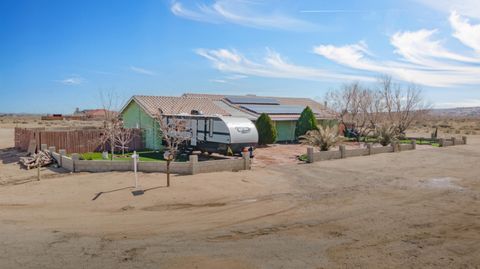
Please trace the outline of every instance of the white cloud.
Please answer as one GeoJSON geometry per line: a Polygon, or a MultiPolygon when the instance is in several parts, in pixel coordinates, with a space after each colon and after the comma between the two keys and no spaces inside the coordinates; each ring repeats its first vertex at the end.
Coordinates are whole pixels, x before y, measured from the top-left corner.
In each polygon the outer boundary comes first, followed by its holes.
{"type": "Polygon", "coordinates": [[[249,76],[238,74],[234,74],[232,75],[222,77],[224,78],[218,79],[214,79],[208,80],[211,82],[222,83],[226,83],[230,84],[234,81],[243,79],[248,77],[249,76]]]}
{"type": "Polygon", "coordinates": [[[233,75],[232,75],[225,77],[226,79],[231,80],[238,80],[243,79],[249,77],[245,75],[235,74],[233,75]]]}
{"type": "Polygon", "coordinates": [[[229,23],[256,28],[264,28],[282,29],[299,31],[303,31],[313,29],[313,24],[307,22],[284,14],[278,11],[272,11],[272,6],[275,7],[276,1],[271,4],[242,0],[216,0],[211,5],[199,4],[193,7],[185,7],[181,2],[177,1],[173,2],[170,9],[173,14],[177,16],[192,20],[213,23],[229,23]]]}
{"type": "Polygon", "coordinates": [[[130,66],[130,70],[131,70],[136,73],[152,76],[156,73],[150,70],[134,66],[130,66]]]}
{"type": "MultiPolygon", "coordinates": [[[[455,31],[453,35],[456,38],[465,45],[473,49],[480,55],[480,24],[474,25],[470,24],[469,20],[460,16],[456,11],[453,11],[449,18],[450,23],[452,27],[455,31]]],[[[480,3],[478,8],[480,9],[480,3]]]]}
{"type": "Polygon", "coordinates": [[[468,100],[462,100],[455,102],[444,102],[436,103],[435,106],[437,108],[449,108],[468,107],[480,107],[480,99],[470,99],[468,100]]]}
{"type": "Polygon", "coordinates": [[[77,75],[73,75],[73,76],[60,80],[57,80],[55,81],[63,84],[66,85],[78,85],[82,84],[85,80],[81,77],[77,75]]]}
{"type": "Polygon", "coordinates": [[[225,80],[219,79],[212,79],[209,81],[213,82],[218,83],[229,83],[225,80]]]}
{"type": "Polygon", "coordinates": [[[350,68],[378,73],[384,73],[389,74],[398,79],[423,85],[441,87],[464,85],[476,85],[480,84],[480,58],[473,55],[465,55],[452,52],[445,48],[441,40],[434,40],[433,37],[437,30],[430,30],[423,29],[413,32],[408,31],[395,33],[390,40],[391,44],[395,48],[394,52],[401,57],[399,59],[391,61],[383,61],[374,58],[372,53],[369,52],[366,44],[362,42],[355,44],[342,46],[326,45],[322,45],[314,47],[314,53],[322,56],[332,61],[350,68]]]}
{"type": "Polygon", "coordinates": [[[432,30],[422,29],[414,32],[407,31],[395,33],[390,40],[391,44],[396,48],[395,53],[399,54],[406,60],[410,62],[422,65],[436,66],[438,62],[434,61],[435,58],[440,59],[446,59],[455,61],[472,62],[470,63],[480,62],[479,58],[470,57],[454,53],[449,51],[442,46],[442,42],[438,40],[433,40],[433,35],[437,33],[437,30],[432,30]]]}
{"type": "Polygon", "coordinates": [[[365,80],[370,82],[371,78],[359,76],[339,74],[322,69],[296,65],[288,62],[284,59],[277,52],[267,49],[267,53],[263,60],[257,61],[250,60],[234,50],[220,49],[216,50],[198,49],[196,53],[211,61],[211,62],[216,69],[222,72],[246,76],[248,75],[261,77],[280,78],[315,80],[365,80]]]}
{"type": "Polygon", "coordinates": [[[350,9],[352,10],[344,9],[319,9],[313,10],[313,9],[311,10],[300,10],[301,13],[328,13],[326,14],[335,13],[370,13],[373,11],[371,10],[356,10],[350,9]]]}
{"type": "Polygon", "coordinates": [[[448,14],[455,10],[462,14],[469,17],[474,18],[480,19],[480,1],[476,0],[417,0],[417,1],[426,5],[433,9],[438,10],[444,12],[448,14]]]}

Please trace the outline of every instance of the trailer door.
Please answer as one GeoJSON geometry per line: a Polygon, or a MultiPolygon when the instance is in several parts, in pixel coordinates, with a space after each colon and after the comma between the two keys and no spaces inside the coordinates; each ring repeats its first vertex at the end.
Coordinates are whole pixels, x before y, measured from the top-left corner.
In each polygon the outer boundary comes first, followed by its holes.
{"type": "Polygon", "coordinates": [[[197,144],[197,128],[198,120],[196,119],[192,119],[191,122],[191,131],[192,135],[190,143],[192,146],[196,146],[197,144]]]}

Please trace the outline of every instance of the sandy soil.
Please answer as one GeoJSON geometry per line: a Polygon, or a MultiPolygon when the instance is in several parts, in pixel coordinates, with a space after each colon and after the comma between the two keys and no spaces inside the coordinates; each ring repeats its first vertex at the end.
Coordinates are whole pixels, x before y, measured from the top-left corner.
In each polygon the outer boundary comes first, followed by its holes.
{"type": "Polygon", "coordinates": [[[311,164],[284,164],[234,173],[217,173],[173,177],[171,188],[164,188],[165,174],[139,174],[141,185],[146,191],[144,195],[132,196],[133,173],[62,174],[41,180],[0,186],[0,268],[478,268],[480,264],[480,157],[480,138],[469,136],[469,145],[445,148],[429,148],[421,150],[328,161],[311,164]]]}
{"type": "Polygon", "coordinates": [[[101,127],[103,123],[101,120],[41,120],[41,116],[0,116],[0,128],[12,128],[16,127],[25,128],[53,128],[62,127],[60,128],[69,127],[73,128],[92,127],[101,127]]]}

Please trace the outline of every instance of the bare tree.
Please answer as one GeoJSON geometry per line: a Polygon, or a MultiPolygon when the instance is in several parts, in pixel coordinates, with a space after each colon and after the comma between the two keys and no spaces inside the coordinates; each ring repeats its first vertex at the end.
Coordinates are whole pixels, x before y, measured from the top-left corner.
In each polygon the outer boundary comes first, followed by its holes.
{"type": "Polygon", "coordinates": [[[116,145],[115,146],[121,150],[124,157],[125,153],[125,149],[129,150],[129,145],[133,139],[134,138],[134,134],[132,129],[130,129],[124,128],[123,123],[122,125],[115,134],[115,141],[116,145]]]}
{"type": "Polygon", "coordinates": [[[392,125],[396,127],[397,135],[403,135],[413,122],[420,120],[427,115],[431,107],[431,106],[424,101],[421,88],[414,84],[410,84],[406,87],[403,87],[399,84],[394,84],[389,76],[383,76],[380,80],[381,87],[379,91],[383,101],[386,115],[386,120],[392,125]]]}
{"type": "Polygon", "coordinates": [[[156,120],[159,125],[159,130],[167,150],[165,155],[167,163],[167,187],[171,186],[170,185],[170,165],[171,161],[175,160],[179,152],[179,147],[184,144],[191,139],[191,134],[190,127],[187,120],[182,116],[177,114],[173,115],[165,115],[162,110],[160,110],[156,116],[156,120]]]}
{"type": "Polygon", "coordinates": [[[99,142],[103,144],[102,145],[104,151],[106,150],[106,146],[108,143],[111,151],[111,157],[112,161],[114,157],[114,152],[116,145],[116,138],[119,133],[121,128],[123,127],[116,111],[120,103],[119,98],[113,91],[107,92],[100,91],[100,99],[104,114],[103,135],[99,138],[99,142]]]}
{"type": "Polygon", "coordinates": [[[344,87],[340,90],[328,92],[326,98],[331,108],[337,112],[341,123],[346,126],[351,126],[356,131],[355,138],[359,141],[361,137],[364,137],[370,133],[372,129],[372,124],[375,119],[371,115],[371,110],[373,109],[374,97],[377,97],[370,90],[361,86],[357,81],[356,82],[342,86],[344,87]]]}

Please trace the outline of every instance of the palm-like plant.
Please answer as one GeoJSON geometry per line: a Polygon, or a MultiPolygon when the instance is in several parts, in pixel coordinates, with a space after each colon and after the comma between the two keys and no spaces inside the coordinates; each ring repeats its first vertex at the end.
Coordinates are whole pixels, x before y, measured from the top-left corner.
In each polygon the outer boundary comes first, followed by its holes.
{"type": "Polygon", "coordinates": [[[386,146],[388,145],[392,142],[396,140],[397,136],[397,130],[395,126],[391,125],[383,124],[384,125],[380,125],[375,128],[375,135],[377,139],[377,140],[382,146],[386,146]]]}
{"type": "Polygon", "coordinates": [[[335,128],[330,128],[329,126],[323,127],[325,126],[319,126],[318,130],[309,130],[306,134],[299,137],[302,144],[310,145],[312,146],[319,147],[321,151],[328,151],[332,147],[336,145],[343,140],[338,134],[338,130],[335,128]]]}

